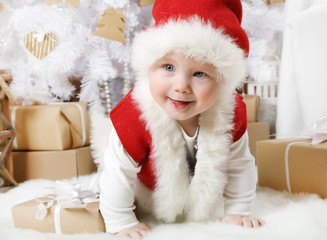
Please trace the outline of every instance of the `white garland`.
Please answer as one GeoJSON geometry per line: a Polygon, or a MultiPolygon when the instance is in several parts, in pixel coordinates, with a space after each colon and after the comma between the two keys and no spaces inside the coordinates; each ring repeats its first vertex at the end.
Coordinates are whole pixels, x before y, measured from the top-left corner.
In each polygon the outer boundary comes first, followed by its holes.
{"type": "Polygon", "coordinates": [[[104,10],[110,7],[118,8],[125,14],[128,30],[124,32],[128,42],[132,41],[134,31],[140,30],[151,23],[151,6],[142,8],[137,5],[138,1],[132,0],[80,1],[80,8],[75,8],[64,2],[52,5],[47,5],[45,0],[27,0],[23,1],[13,0],[0,0],[4,8],[0,15],[0,48],[1,52],[0,69],[10,69],[14,76],[11,89],[15,97],[25,105],[58,101],[69,100],[74,93],[75,88],[68,80],[70,76],[82,77],[82,89],[79,95],[81,100],[89,103],[90,111],[96,110],[106,114],[122,97],[122,91],[127,92],[132,85],[133,76],[129,64],[129,45],[92,35],[96,28],[96,24],[104,10]],[[57,45],[50,54],[41,60],[34,57],[25,47],[23,43],[25,35],[30,32],[36,32],[45,33],[52,32],[56,34],[58,41],[57,45]],[[113,81],[125,81],[125,86],[121,89],[110,89],[113,81]],[[101,100],[100,91],[104,87],[106,101],[101,100]],[[111,97],[116,100],[112,105],[111,97]]]}
{"type": "MultiPolygon", "coordinates": [[[[97,52],[99,54],[106,55],[110,62],[111,69],[105,68],[95,68],[96,63],[92,63],[88,60],[87,70],[85,71],[89,74],[84,74],[83,82],[83,86],[87,86],[89,81],[96,81],[98,85],[104,89],[104,96],[100,96],[101,98],[105,97],[104,104],[99,102],[99,92],[88,91],[88,95],[83,93],[86,88],[83,87],[80,96],[82,101],[86,100],[84,96],[88,96],[88,102],[90,102],[90,111],[97,111],[103,112],[107,115],[129,89],[131,88],[133,76],[130,66],[130,43],[132,40],[135,31],[138,31],[149,25],[152,19],[151,12],[151,7],[141,8],[138,5],[138,1],[124,0],[126,1],[110,1],[108,0],[96,6],[98,14],[94,20],[96,23],[100,18],[104,10],[110,7],[119,8],[123,13],[126,16],[125,23],[128,29],[124,31],[125,38],[128,42],[126,44],[95,36],[90,37],[92,42],[92,47],[101,48],[104,53],[97,52]],[[101,76],[100,72],[110,71],[117,73],[114,75],[108,75],[104,74],[99,78],[89,78],[86,76],[90,74],[94,71],[97,71],[101,76]],[[114,84],[120,81],[124,82],[121,84],[114,84]]],[[[91,61],[97,61],[95,56],[91,61]]]]}
{"type": "Polygon", "coordinates": [[[272,81],[276,74],[276,69],[271,60],[280,60],[280,51],[282,44],[278,34],[281,34],[283,30],[283,12],[284,4],[280,4],[268,6],[266,5],[265,0],[243,0],[243,11],[244,9],[242,26],[248,35],[250,43],[250,49],[248,67],[249,76],[257,82],[263,82],[272,81]]]}

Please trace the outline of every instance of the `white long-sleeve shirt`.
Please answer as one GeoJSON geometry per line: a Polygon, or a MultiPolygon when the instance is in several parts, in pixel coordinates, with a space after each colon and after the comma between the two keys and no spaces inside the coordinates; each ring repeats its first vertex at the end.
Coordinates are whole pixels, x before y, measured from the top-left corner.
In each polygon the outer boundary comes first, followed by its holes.
{"type": "MultiPolygon", "coordinates": [[[[105,222],[107,232],[111,233],[115,233],[139,223],[133,210],[135,209],[134,200],[134,184],[137,178],[137,174],[142,167],[130,157],[123,147],[114,128],[112,130],[109,137],[109,143],[105,151],[104,162],[104,168],[100,180],[101,193],[100,196],[100,209],[105,222]]],[[[251,213],[252,209],[253,200],[255,196],[256,182],[256,173],[254,159],[249,150],[248,145],[248,135],[247,131],[238,141],[233,143],[230,149],[230,157],[227,168],[228,182],[225,188],[224,194],[225,200],[225,214],[242,214],[247,215],[251,213]]],[[[192,137],[187,136],[182,130],[183,136],[190,153],[194,152],[193,148],[196,140],[196,135],[192,137]]]]}

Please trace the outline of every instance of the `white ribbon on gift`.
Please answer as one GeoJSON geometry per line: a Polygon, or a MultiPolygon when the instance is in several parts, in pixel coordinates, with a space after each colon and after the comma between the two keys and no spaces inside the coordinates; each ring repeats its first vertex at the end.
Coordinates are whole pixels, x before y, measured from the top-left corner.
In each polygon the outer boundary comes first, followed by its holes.
{"type": "MultiPolygon", "coordinates": [[[[316,120],[312,125],[312,129],[311,133],[308,134],[308,139],[312,138],[311,145],[316,145],[321,143],[327,140],[327,114],[316,120]]],[[[302,141],[298,141],[290,143],[286,146],[285,155],[285,174],[286,178],[287,190],[290,192],[292,192],[290,180],[289,171],[289,153],[291,146],[295,145],[295,144],[303,142],[304,140],[302,141]]]]}
{"type": "MultiPolygon", "coordinates": [[[[82,129],[82,146],[84,146],[86,142],[86,131],[85,126],[86,128],[85,121],[84,112],[82,107],[78,104],[74,102],[68,102],[71,104],[75,105],[79,111],[80,112],[80,116],[82,129]]],[[[60,102],[55,102],[51,103],[48,104],[52,105],[66,104],[68,103],[60,102]]]]}
{"type": "Polygon", "coordinates": [[[98,195],[90,190],[82,190],[80,183],[71,184],[60,181],[56,181],[56,186],[54,187],[44,189],[50,192],[45,195],[35,198],[35,200],[39,202],[38,209],[35,214],[35,218],[39,220],[43,220],[46,216],[49,208],[56,204],[54,211],[54,216],[55,232],[58,234],[62,234],[61,227],[60,214],[61,208],[85,208],[88,203],[95,202],[99,202],[98,195]]]}
{"type": "MultiPolygon", "coordinates": [[[[13,106],[11,112],[11,122],[13,127],[16,128],[15,123],[16,125],[16,114],[17,106],[13,106]]],[[[18,148],[17,137],[15,137],[13,143],[14,148],[18,149],[16,148],[18,148]]]]}
{"type": "Polygon", "coordinates": [[[285,153],[285,171],[286,183],[288,192],[292,192],[290,181],[289,172],[289,153],[291,146],[296,144],[299,143],[304,142],[302,141],[298,141],[290,143],[289,143],[286,148],[285,153]]]}
{"type": "Polygon", "coordinates": [[[319,144],[327,140],[327,114],[320,118],[312,124],[312,128],[314,133],[312,137],[312,143],[310,144],[314,145],[319,144]]]}

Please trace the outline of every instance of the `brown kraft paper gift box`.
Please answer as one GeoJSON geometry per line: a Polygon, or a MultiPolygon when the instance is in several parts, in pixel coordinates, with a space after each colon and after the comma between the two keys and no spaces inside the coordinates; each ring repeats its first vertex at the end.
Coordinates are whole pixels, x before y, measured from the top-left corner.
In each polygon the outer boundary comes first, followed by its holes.
{"type": "Polygon", "coordinates": [[[258,141],[265,140],[269,139],[270,135],[270,126],[268,122],[248,122],[247,124],[247,128],[249,139],[249,146],[251,154],[255,157],[256,157],[256,142],[258,141]]]}
{"type": "MultiPolygon", "coordinates": [[[[105,227],[103,219],[99,209],[99,202],[87,203],[86,208],[60,208],[60,223],[61,233],[67,234],[88,233],[94,233],[105,232],[105,227]]],[[[52,232],[56,232],[55,222],[54,218],[55,204],[49,209],[47,214],[44,219],[40,220],[35,218],[36,211],[38,210],[37,205],[40,203],[33,199],[29,201],[16,205],[11,209],[14,226],[18,228],[29,229],[33,229],[37,231],[47,233],[52,232]]]]}
{"type": "Polygon", "coordinates": [[[258,110],[259,112],[260,97],[257,95],[250,95],[244,94],[243,97],[243,101],[244,101],[246,105],[247,119],[248,122],[257,122],[258,110]]]}
{"type": "Polygon", "coordinates": [[[96,166],[91,155],[91,150],[89,146],[83,147],[74,149],[58,151],[13,151],[13,155],[14,177],[18,182],[22,182],[26,180],[39,178],[55,180],[71,178],[74,177],[89,174],[96,171],[96,166]]]}
{"type": "Polygon", "coordinates": [[[305,139],[289,138],[287,139],[280,139],[261,141],[257,142],[257,152],[258,184],[262,186],[267,186],[279,190],[287,190],[296,193],[303,192],[319,194],[323,198],[327,198],[327,142],[316,145],[311,145],[311,139],[305,139]],[[288,151],[286,150],[289,145],[288,151]]]}
{"type": "Polygon", "coordinates": [[[10,111],[11,122],[16,132],[16,138],[13,144],[13,149],[20,150],[64,150],[84,146],[88,146],[90,143],[89,134],[90,126],[86,103],[80,102],[71,102],[67,103],[57,103],[46,105],[20,106],[11,106],[10,111]]]}

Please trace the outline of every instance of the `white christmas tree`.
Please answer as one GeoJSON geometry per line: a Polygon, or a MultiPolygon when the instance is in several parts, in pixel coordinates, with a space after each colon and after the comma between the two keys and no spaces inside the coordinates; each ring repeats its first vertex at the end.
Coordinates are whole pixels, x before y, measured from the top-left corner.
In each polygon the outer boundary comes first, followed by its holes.
{"type": "Polygon", "coordinates": [[[276,73],[276,69],[271,60],[280,60],[280,53],[282,45],[280,34],[283,30],[283,4],[267,5],[265,0],[243,0],[243,20],[242,25],[248,35],[250,42],[250,49],[248,69],[251,78],[258,82],[265,82],[274,80],[276,73]]]}
{"type": "MultiPolygon", "coordinates": [[[[101,1],[57,0],[0,0],[0,44],[0,69],[10,69],[14,77],[10,87],[13,94],[22,104],[49,103],[49,102],[70,100],[76,93],[76,88],[71,81],[72,77],[82,85],[78,94],[80,100],[88,103],[92,126],[92,136],[91,140],[95,159],[99,164],[102,160],[102,152],[107,141],[108,121],[108,113],[117,104],[133,85],[134,81],[134,76],[130,66],[130,45],[135,33],[152,24],[152,18],[151,13],[153,0],[105,0],[101,1]],[[114,11],[114,15],[105,11],[114,11]]],[[[275,32],[281,31],[281,10],[268,8],[264,0],[243,0],[243,26],[250,37],[251,49],[249,59],[249,74],[257,80],[262,79],[269,79],[271,71],[263,60],[263,56],[268,53],[268,43],[273,39],[275,32]]]]}
{"type": "MultiPolygon", "coordinates": [[[[89,103],[90,111],[95,110],[105,114],[122,98],[123,85],[125,85],[124,94],[128,91],[133,83],[129,65],[129,43],[132,39],[134,31],[139,30],[150,24],[151,20],[151,7],[139,7],[139,1],[127,0],[88,1],[32,0],[19,1],[0,0],[3,9],[0,13],[0,68],[10,69],[14,77],[11,86],[11,90],[16,98],[24,105],[69,100],[76,93],[74,85],[70,83],[71,76],[82,81],[82,86],[80,94],[80,99],[89,103]],[[125,23],[121,21],[120,29],[121,39],[125,39],[125,44],[109,39],[93,35],[96,30],[97,24],[106,9],[115,9],[126,16],[125,23]],[[115,99],[113,104],[108,97],[115,99]]],[[[105,34],[108,34],[107,28],[113,25],[110,21],[99,29],[105,34]]],[[[102,17],[106,19],[110,15],[106,14],[102,17]]]]}

